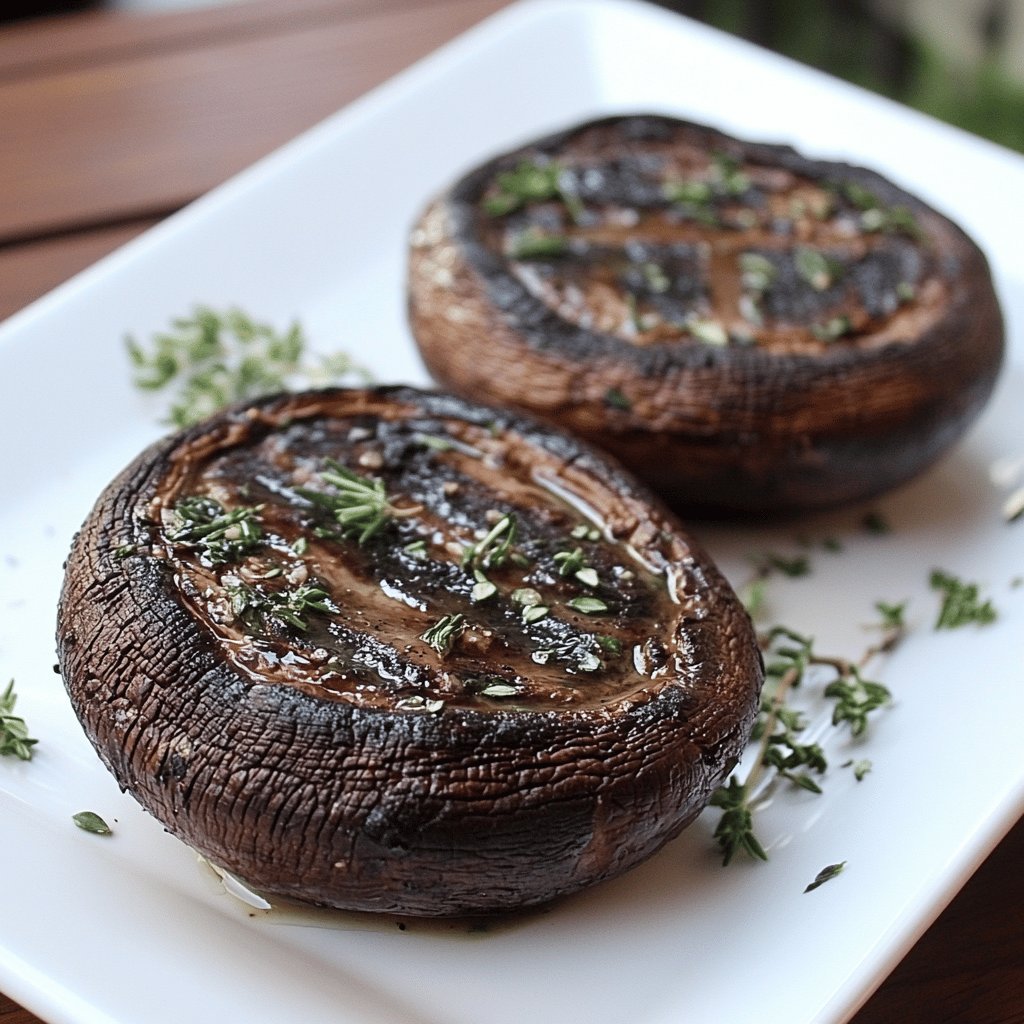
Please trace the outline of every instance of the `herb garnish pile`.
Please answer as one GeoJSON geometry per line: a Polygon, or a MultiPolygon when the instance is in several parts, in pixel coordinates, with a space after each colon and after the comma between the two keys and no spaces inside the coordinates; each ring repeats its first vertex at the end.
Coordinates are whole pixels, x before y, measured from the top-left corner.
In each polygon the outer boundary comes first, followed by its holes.
{"type": "Polygon", "coordinates": [[[146,349],[130,336],[125,340],[137,388],[150,391],[170,391],[175,395],[166,421],[176,427],[191,425],[233,403],[303,386],[323,386],[351,379],[365,382],[369,375],[342,351],[313,363],[306,358],[307,341],[301,327],[296,322],[283,333],[235,308],[223,312],[204,306],[197,306],[192,315],[173,319],[170,330],[157,334],[146,349]]]}

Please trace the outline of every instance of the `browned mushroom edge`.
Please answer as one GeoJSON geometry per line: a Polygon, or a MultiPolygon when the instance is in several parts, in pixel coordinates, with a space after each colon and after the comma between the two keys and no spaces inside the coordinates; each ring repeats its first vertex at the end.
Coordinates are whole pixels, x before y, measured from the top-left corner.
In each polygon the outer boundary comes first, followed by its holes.
{"type": "Polygon", "coordinates": [[[660,116],[614,117],[586,124],[496,158],[463,178],[427,209],[412,233],[409,290],[411,326],[429,371],[443,387],[472,398],[537,414],[612,452],[681,511],[704,514],[792,513],[868,498],[908,480],[949,449],[973,421],[990,395],[1002,361],[1003,323],[985,258],[975,244],[947,218],[874,172],[847,164],[808,160],[788,147],[741,141],[707,127],[660,116]],[[504,183],[533,169],[541,198],[519,203],[504,183]]]}
{"type": "Polygon", "coordinates": [[[221,415],[148,448],[104,492],[72,545],[58,615],[58,661],[73,705],[101,758],[122,786],[177,837],[261,891],[335,907],[428,916],[490,912],[541,903],[621,872],[653,853],[695,817],[737,760],[748,738],[763,677],[750,620],[716,568],[664,509],[619,468],[571,438],[513,415],[407,387],[280,395],[221,415]],[[345,468],[383,491],[389,513],[370,536],[347,536],[334,507],[345,468]],[[437,631],[445,616],[463,616],[459,628],[437,631]]]}

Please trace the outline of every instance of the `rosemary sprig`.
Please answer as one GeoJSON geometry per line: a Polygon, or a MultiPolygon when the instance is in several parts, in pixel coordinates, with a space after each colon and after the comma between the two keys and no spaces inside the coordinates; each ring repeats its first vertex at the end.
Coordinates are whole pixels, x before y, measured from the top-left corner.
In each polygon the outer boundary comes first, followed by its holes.
{"type": "Polygon", "coordinates": [[[237,561],[258,547],[263,542],[263,532],[259,522],[259,516],[262,506],[242,506],[228,510],[218,501],[208,496],[192,495],[179,500],[172,509],[173,517],[167,536],[172,542],[197,550],[204,561],[213,566],[237,561]]]}
{"type": "Polygon", "coordinates": [[[13,714],[17,698],[14,688],[13,678],[0,696],[0,756],[14,756],[22,760],[30,760],[33,755],[33,747],[38,743],[37,739],[29,737],[25,720],[13,714]]]}
{"type": "Polygon", "coordinates": [[[390,501],[383,479],[361,476],[333,459],[327,459],[327,469],[320,471],[320,479],[332,488],[331,492],[304,488],[297,489],[297,493],[330,514],[339,527],[342,537],[354,536],[361,545],[377,534],[387,524],[395,519],[413,516],[422,511],[422,506],[398,507],[390,501]]]}
{"type": "Polygon", "coordinates": [[[336,353],[313,364],[304,360],[306,338],[296,322],[283,332],[253,318],[236,308],[221,311],[198,305],[190,316],[173,319],[169,330],[156,334],[147,348],[129,336],[125,341],[137,388],[150,391],[172,391],[174,398],[166,421],[179,428],[200,421],[228,404],[303,385],[321,386],[351,377],[367,381],[369,375],[344,353],[336,353]]]}

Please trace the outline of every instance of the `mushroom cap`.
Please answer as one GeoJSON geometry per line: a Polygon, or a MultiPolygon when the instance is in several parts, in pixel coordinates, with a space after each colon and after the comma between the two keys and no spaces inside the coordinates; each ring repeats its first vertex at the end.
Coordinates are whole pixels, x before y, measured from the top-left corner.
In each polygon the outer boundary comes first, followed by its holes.
{"type": "MultiPolygon", "coordinates": [[[[57,631],[59,665],[75,711],[101,759],[121,784],[175,836],[261,892],[341,908],[426,916],[484,913],[541,903],[620,873],[653,853],[695,817],[727,776],[748,741],[762,680],[761,658],[749,619],[724,578],[667,511],[618,466],[574,439],[524,418],[411,388],[337,389],[273,397],[226,412],[147,448],[103,493],[74,541],[61,594],[57,631]],[[307,557],[330,591],[336,574],[366,573],[369,611],[354,604],[322,617],[322,634],[344,655],[394,641],[398,659],[387,672],[355,673],[356,685],[328,684],[327,675],[293,665],[313,661],[308,633],[276,626],[262,646],[276,653],[262,663],[244,659],[236,621],[217,618],[211,593],[227,571],[177,544],[168,517],[176,500],[198,487],[231,503],[232,465],[240,488],[254,453],[286,452],[289,467],[308,466],[311,452],[332,451],[340,462],[352,456],[351,440],[376,430],[389,437],[443,429],[452,437],[493,439],[480,474],[508,473],[526,510],[523,480],[545,479],[544,514],[561,523],[584,508],[599,521],[611,557],[632,556],[665,591],[668,619],[641,623],[664,648],[666,668],[593,700],[547,701],[541,690],[517,703],[457,694],[442,704],[402,700],[401,675],[439,687],[447,674],[424,664],[437,655],[414,642],[401,645],[431,618],[408,602],[380,597],[371,563],[401,550],[385,533],[362,547],[353,538],[317,540],[307,557]]],[[[260,495],[280,551],[309,511],[280,481],[260,495]]],[[[422,477],[426,506],[448,492],[430,482],[447,466],[443,452],[422,477]]],[[[459,568],[437,563],[454,580],[459,568]]],[[[566,680],[583,692],[590,680],[566,680]]],[[[524,693],[532,682],[520,665],[524,693]]]]}
{"type": "Polygon", "coordinates": [[[704,126],[657,115],[633,115],[592,121],[504,154],[471,171],[428,206],[413,231],[409,270],[409,309],[413,332],[429,372],[447,390],[540,416],[610,452],[680,511],[704,515],[786,514],[835,506],[875,496],[912,478],[945,453],[972,424],[993,390],[1003,357],[1003,321],[984,255],[962,230],[925,203],[869,169],[805,158],[788,147],[742,141],[704,126]],[[555,176],[530,199],[507,201],[500,182],[534,168],[555,176]],[[743,259],[761,260],[762,278],[744,276],[743,259]]]}

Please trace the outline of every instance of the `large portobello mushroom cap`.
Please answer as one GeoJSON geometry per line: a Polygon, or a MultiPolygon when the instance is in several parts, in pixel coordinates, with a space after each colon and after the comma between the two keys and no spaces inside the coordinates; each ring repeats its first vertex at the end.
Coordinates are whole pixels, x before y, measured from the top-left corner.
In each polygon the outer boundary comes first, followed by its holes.
{"type": "Polygon", "coordinates": [[[727,775],[748,740],[761,682],[760,657],[748,618],[724,579],[672,517],[615,465],[550,428],[444,396],[403,387],[280,395],[218,416],[149,448],[105,490],[74,543],[59,606],[59,667],[86,732],[117,781],[171,831],[211,860],[264,892],[342,908],[437,916],[508,909],[546,901],[621,872],[653,853],[694,818],[727,775]]]}
{"type": "Polygon", "coordinates": [[[974,420],[992,390],[1002,359],[1003,325],[985,258],[968,237],[945,217],[874,172],[850,165],[808,160],[787,147],[743,142],[707,127],[659,116],[627,116],[591,122],[504,155],[471,172],[427,208],[411,237],[410,323],[434,379],[452,391],[543,416],[612,452],[680,509],[707,514],[792,513],[867,498],[908,480],[948,449],[974,420]]]}

